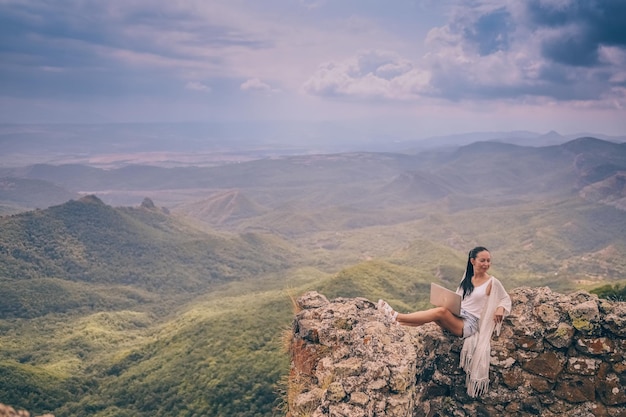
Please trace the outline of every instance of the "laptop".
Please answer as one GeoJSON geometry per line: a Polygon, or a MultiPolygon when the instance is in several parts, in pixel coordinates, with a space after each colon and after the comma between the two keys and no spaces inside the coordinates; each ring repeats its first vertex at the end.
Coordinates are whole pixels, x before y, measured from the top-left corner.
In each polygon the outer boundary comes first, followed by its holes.
{"type": "Polygon", "coordinates": [[[430,301],[433,305],[447,308],[449,310],[456,316],[460,316],[461,304],[462,296],[450,290],[435,283],[431,283],[430,301]]]}

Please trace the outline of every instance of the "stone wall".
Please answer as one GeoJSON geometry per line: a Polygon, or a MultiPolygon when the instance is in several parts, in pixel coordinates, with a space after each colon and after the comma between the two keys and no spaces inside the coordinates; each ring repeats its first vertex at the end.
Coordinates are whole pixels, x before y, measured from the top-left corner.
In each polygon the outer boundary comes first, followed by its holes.
{"type": "Polygon", "coordinates": [[[490,391],[477,399],[469,397],[465,390],[465,375],[458,365],[462,341],[432,324],[411,328],[390,323],[371,301],[362,298],[329,300],[321,294],[309,292],[298,299],[299,311],[294,319],[290,350],[291,364],[287,397],[288,417],[427,416],[513,416],[626,417],[626,303],[602,300],[585,292],[564,295],[552,292],[547,288],[518,288],[511,292],[513,304],[511,315],[505,320],[501,335],[491,340],[490,391]]]}

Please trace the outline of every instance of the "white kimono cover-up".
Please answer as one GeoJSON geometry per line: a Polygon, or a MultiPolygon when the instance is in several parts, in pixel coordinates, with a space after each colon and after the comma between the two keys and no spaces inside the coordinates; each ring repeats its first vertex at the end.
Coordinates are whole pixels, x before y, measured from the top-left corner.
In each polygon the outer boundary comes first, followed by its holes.
{"type": "Polygon", "coordinates": [[[500,306],[504,308],[504,317],[511,313],[511,301],[510,297],[499,280],[492,276],[491,279],[491,290],[488,299],[483,308],[479,321],[479,331],[468,337],[464,341],[460,357],[460,366],[466,371],[466,379],[467,393],[472,397],[476,397],[486,393],[489,386],[489,371],[491,351],[490,348],[490,342],[494,329],[499,336],[502,322],[496,324],[494,321],[495,311],[500,306]]]}

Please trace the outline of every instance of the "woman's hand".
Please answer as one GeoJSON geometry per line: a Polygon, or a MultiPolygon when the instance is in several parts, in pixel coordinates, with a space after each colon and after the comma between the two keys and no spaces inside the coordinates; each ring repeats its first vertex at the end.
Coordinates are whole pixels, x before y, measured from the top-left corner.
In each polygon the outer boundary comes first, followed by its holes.
{"type": "Polygon", "coordinates": [[[504,308],[501,306],[496,309],[496,310],[494,318],[494,322],[497,324],[501,323],[503,320],[504,312],[504,308]]]}

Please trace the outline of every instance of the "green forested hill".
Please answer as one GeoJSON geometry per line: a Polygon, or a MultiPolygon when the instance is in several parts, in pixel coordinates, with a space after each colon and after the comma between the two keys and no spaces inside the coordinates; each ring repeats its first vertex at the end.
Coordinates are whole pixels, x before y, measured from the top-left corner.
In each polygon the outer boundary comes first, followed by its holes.
{"type": "Polygon", "coordinates": [[[277,385],[287,366],[281,347],[281,331],[289,324],[291,308],[288,294],[282,293],[284,270],[298,263],[293,251],[278,238],[255,234],[235,235],[200,229],[147,203],[138,208],[112,208],[93,195],[61,205],[0,218],[0,370],[0,402],[39,413],[52,412],[59,416],[245,415],[252,409],[256,415],[270,415],[278,400],[277,385]]]}
{"type": "Polygon", "coordinates": [[[54,312],[54,300],[43,300],[34,305],[21,302],[20,291],[31,291],[40,285],[48,288],[49,294],[64,295],[61,299],[67,306],[92,305],[102,309],[107,303],[131,305],[133,298],[150,298],[151,294],[192,294],[220,283],[257,276],[281,268],[287,260],[288,252],[270,245],[259,245],[252,235],[239,236],[200,232],[157,209],[139,208],[113,208],[104,204],[96,197],[90,196],[46,209],[0,218],[0,284],[4,294],[13,296],[0,306],[2,316],[29,316],[54,312]],[[99,291],[106,285],[108,291],[99,291]]]}

